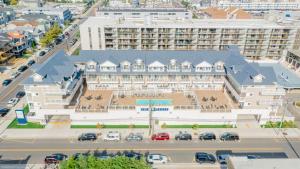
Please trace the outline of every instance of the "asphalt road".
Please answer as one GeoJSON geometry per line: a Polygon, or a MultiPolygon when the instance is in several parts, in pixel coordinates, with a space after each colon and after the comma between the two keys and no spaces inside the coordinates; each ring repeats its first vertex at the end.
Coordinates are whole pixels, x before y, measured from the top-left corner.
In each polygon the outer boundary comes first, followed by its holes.
{"type": "MultiPolygon", "coordinates": [[[[275,152],[284,154],[290,158],[296,158],[297,156],[285,140],[273,139],[245,139],[238,142],[205,141],[200,141],[196,140],[190,141],[177,141],[173,140],[167,141],[155,141],[145,140],[141,142],[128,142],[124,141],[118,142],[106,142],[99,140],[92,142],[79,142],[74,139],[68,139],[50,140],[43,139],[39,140],[2,140],[0,146],[0,157],[1,155],[0,164],[9,163],[5,160],[24,160],[28,158],[27,163],[42,163],[45,156],[54,153],[63,153],[70,155],[80,152],[88,152],[92,153],[96,152],[112,154],[125,151],[133,151],[145,154],[150,153],[159,153],[167,155],[170,159],[172,163],[194,163],[194,156],[195,152],[205,152],[214,153],[218,150],[230,150],[234,152],[245,152],[251,154],[251,155],[263,152],[273,153],[275,152]]],[[[291,143],[297,152],[300,152],[300,139],[290,140],[291,143]]]]}

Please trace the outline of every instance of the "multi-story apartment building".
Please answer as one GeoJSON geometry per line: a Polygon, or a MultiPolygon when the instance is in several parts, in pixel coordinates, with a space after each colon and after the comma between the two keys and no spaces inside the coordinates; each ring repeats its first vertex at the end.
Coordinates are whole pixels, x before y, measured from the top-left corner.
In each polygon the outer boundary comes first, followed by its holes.
{"type": "Polygon", "coordinates": [[[263,124],[271,118],[275,120],[280,120],[280,114],[275,115],[270,113],[278,110],[282,103],[285,92],[284,87],[277,82],[277,76],[274,72],[272,67],[264,67],[254,63],[248,63],[235,47],[221,51],[152,51],[128,50],[81,51],[80,56],[72,57],[60,52],[36,69],[34,75],[23,82],[27,101],[29,105],[31,114],[28,119],[46,122],[49,116],[58,115],[70,116],[72,124],[95,124],[99,123],[138,124],[148,124],[150,107],[153,112],[153,118],[163,123],[193,124],[197,123],[212,124],[236,124],[239,115],[254,115],[259,123],[263,124]]]}
{"type": "Polygon", "coordinates": [[[218,7],[222,8],[235,7],[243,9],[249,11],[261,11],[280,10],[298,10],[300,9],[300,5],[299,2],[260,2],[262,1],[256,2],[233,2],[225,1],[221,1],[218,3],[218,7]]]}
{"type": "Polygon", "coordinates": [[[103,7],[96,9],[96,12],[95,16],[109,17],[118,18],[124,17],[125,18],[144,18],[148,16],[152,16],[151,17],[156,19],[161,18],[170,18],[177,19],[175,18],[188,19],[192,19],[192,13],[186,9],[184,8],[101,8],[103,7]]]}
{"type": "Polygon", "coordinates": [[[281,58],[285,51],[299,45],[296,38],[300,32],[298,23],[283,23],[261,19],[234,20],[218,19],[214,20],[208,19],[174,20],[152,20],[151,18],[141,19],[120,19],[97,17],[90,17],[80,26],[81,42],[81,46],[83,50],[101,50],[110,49],[119,50],[126,49],[149,50],[202,50],[206,49],[221,50],[230,45],[237,45],[240,49],[242,54],[247,57],[253,59],[261,59],[266,58],[277,59],[281,58]]]}

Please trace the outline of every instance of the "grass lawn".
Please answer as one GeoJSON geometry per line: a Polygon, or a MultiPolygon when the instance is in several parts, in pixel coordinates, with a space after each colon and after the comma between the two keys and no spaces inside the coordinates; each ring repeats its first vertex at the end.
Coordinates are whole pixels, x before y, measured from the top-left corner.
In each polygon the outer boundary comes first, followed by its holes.
{"type": "Polygon", "coordinates": [[[38,123],[35,123],[29,122],[25,125],[18,125],[17,119],[14,119],[9,125],[7,128],[10,129],[40,129],[45,127],[45,126],[38,123]]]}
{"type": "MultiPolygon", "coordinates": [[[[231,125],[197,125],[197,128],[233,128],[233,126],[231,125]]],[[[191,128],[195,127],[196,129],[195,125],[166,125],[162,127],[165,128],[191,128]]]]}
{"type": "MultiPolygon", "coordinates": [[[[113,129],[114,128],[118,129],[123,128],[129,128],[129,125],[105,125],[101,128],[106,128],[110,129],[109,128],[113,129]]],[[[71,128],[97,128],[97,126],[95,125],[71,125],[71,128]]],[[[147,128],[150,126],[146,125],[134,125],[133,128],[147,128]]]]}
{"type": "MultiPolygon", "coordinates": [[[[261,125],[262,128],[280,128],[280,122],[268,122],[264,125],[261,125]]],[[[283,122],[281,127],[284,128],[297,128],[296,124],[292,121],[285,121],[283,122]]]]}

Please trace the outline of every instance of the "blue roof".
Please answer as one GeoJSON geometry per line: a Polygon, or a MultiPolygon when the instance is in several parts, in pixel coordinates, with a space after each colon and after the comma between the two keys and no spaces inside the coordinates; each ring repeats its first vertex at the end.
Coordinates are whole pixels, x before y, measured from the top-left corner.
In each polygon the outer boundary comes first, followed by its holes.
{"type": "Polygon", "coordinates": [[[33,71],[43,77],[44,77],[42,81],[38,82],[34,82],[32,76],[23,81],[23,84],[30,84],[34,83],[39,84],[51,84],[55,83],[60,82],[62,81],[64,77],[69,77],[73,75],[74,73],[74,64],[70,58],[70,56],[66,55],[64,51],[62,50],[55,54],[50,58],[43,63],[44,64],[36,65],[33,67],[33,71]]]}
{"type": "MultiPolygon", "coordinates": [[[[60,51],[53,56],[41,65],[38,65],[35,72],[46,77],[42,82],[33,82],[32,76],[23,82],[24,84],[39,83],[53,83],[60,82],[65,77],[71,76],[74,72],[74,63],[85,63],[91,61],[97,62],[99,64],[109,61],[117,65],[118,72],[98,72],[99,74],[108,73],[112,74],[116,73],[129,74],[134,74],[134,72],[120,72],[120,62],[126,61],[133,63],[138,59],[143,60],[146,66],[156,61],[158,61],[167,66],[173,58],[180,64],[186,61],[190,62],[193,66],[192,72],[174,72],[177,74],[190,74],[195,73],[195,66],[204,61],[213,64],[221,60],[224,64],[226,73],[231,75],[239,85],[272,85],[281,80],[276,75],[273,68],[260,65],[256,63],[248,63],[240,53],[237,47],[231,47],[222,51],[207,50],[191,51],[172,51],[168,50],[164,51],[154,51],[132,50],[97,50],[99,51],[91,50],[82,50],[79,56],[69,56],[64,53],[64,51],[60,51]],[[262,83],[254,83],[253,77],[260,74],[264,77],[262,83]]],[[[213,71],[212,74],[226,74],[213,71]]],[[[164,74],[167,72],[155,72],[157,74],[164,74]]],[[[154,72],[143,72],[145,74],[154,72]]],[[[171,74],[171,71],[166,73],[171,74]]],[[[205,74],[201,72],[200,74],[205,74]]]]}
{"type": "Polygon", "coordinates": [[[271,69],[275,72],[275,76],[277,83],[285,88],[300,88],[300,77],[290,70],[286,68],[279,63],[259,63],[260,67],[271,69]]]}

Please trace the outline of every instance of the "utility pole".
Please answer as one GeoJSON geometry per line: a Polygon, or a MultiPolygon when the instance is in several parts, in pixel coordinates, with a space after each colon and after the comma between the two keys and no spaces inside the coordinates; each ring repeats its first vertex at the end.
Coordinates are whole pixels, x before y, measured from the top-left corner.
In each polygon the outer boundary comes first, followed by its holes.
{"type": "Polygon", "coordinates": [[[148,100],[149,102],[149,137],[152,133],[152,126],[153,128],[152,123],[152,106],[151,102],[152,104],[151,100],[152,99],[148,100]]]}

